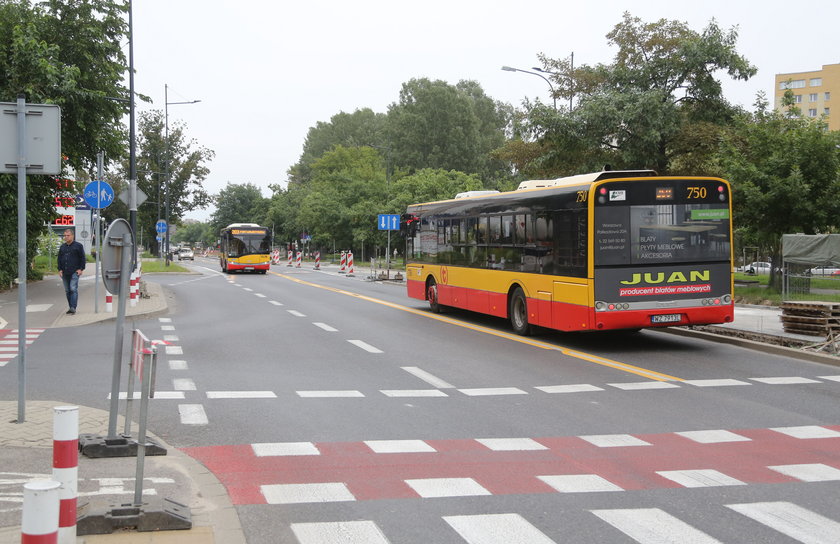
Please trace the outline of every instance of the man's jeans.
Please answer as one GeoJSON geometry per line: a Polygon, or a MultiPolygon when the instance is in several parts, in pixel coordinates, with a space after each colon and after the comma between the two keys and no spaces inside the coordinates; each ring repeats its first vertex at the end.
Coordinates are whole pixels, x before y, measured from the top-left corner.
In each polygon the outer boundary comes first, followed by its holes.
{"type": "Polygon", "coordinates": [[[61,274],[64,285],[69,308],[69,309],[74,310],[76,309],[78,298],[78,288],[79,276],[77,272],[73,272],[72,274],[67,274],[66,272],[61,274]]]}

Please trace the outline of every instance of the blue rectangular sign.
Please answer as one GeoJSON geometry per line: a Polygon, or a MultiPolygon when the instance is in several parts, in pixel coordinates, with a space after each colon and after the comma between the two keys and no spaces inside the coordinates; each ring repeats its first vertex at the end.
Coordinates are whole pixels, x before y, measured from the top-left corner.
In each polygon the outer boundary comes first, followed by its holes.
{"type": "Polygon", "coordinates": [[[400,226],[400,218],[399,214],[379,214],[377,223],[378,225],[378,230],[399,230],[400,226]]]}

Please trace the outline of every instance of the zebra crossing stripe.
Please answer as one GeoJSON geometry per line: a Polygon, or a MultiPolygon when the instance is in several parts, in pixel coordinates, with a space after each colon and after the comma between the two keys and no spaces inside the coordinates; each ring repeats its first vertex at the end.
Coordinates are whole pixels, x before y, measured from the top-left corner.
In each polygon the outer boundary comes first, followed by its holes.
{"type": "Polygon", "coordinates": [[[808,544],[837,544],[840,533],[840,523],[827,518],[794,504],[787,502],[762,502],[760,503],[733,504],[725,506],[739,513],[776,530],[797,541],[808,544]]]}
{"type": "Polygon", "coordinates": [[[556,544],[550,538],[518,514],[512,513],[500,514],[446,516],[442,518],[469,544],[556,544]]]}
{"type": "Polygon", "coordinates": [[[293,504],[339,502],[348,502],[356,500],[345,484],[338,482],[329,483],[293,484],[276,484],[259,486],[268,504],[293,504]]]}
{"type": "Polygon", "coordinates": [[[291,528],[300,544],[321,544],[325,543],[346,544],[390,544],[387,539],[376,524],[371,521],[342,521],[336,522],[292,523],[291,528]]]}
{"type": "Polygon", "coordinates": [[[592,513],[631,538],[642,544],[684,544],[688,542],[695,544],[722,544],[721,542],[660,509],[656,508],[646,508],[644,509],[623,509],[591,510],[592,513]]]}
{"type": "Polygon", "coordinates": [[[814,464],[800,464],[788,465],[770,466],[767,468],[805,482],[840,481],[840,471],[836,468],[820,463],[814,464]]]}
{"type": "Polygon", "coordinates": [[[684,487],[689,488],[728,486],[747,485],[746,483],[726,475],[716,470],[703,469],[701,470],[689,470],[657,471],[656,473],[663,477],[672,481],[684,487]]]}

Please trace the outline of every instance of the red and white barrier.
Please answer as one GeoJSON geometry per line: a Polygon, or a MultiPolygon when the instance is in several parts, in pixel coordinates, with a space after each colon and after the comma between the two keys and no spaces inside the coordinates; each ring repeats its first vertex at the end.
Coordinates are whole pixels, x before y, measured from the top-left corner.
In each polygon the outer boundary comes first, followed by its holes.
{"type": "Polygon", "coordinates": [[[320,270],[320,259],[321,261],[320,251],[316,251],[315,254],[315,262],[314,269],[316,270],[320,270]]]}
{"type": "Polygon", "coordinates": [[[271,264],[275,265],[280,263],[280,253],[279,249],[276,249],[272,251],[271,256],[271,264]]]}
{"type": "Polygon", "coordinates": [[[49,480],[40,480],[24,484],[24,491],[21,533],[21,544],[57,544],[58,540],[59,502],[59,490],[61,483],[49,480]]]}
{"type": "Polygon", "coordinates": [[[136,293],[136,272],[132,272],[130,276],[130,292],[129,290],[130,306],[134,308],[137,304],[136,293]]]}
{"type": "Polygon", "coordinates": [[[347,276],[351,278],[354,274],[354,268],[353,255],[352,251],[348,251],[347,256],[347,266],[349,270],[348,271],[347,276]]]}
{"type": "Polygon", "coordinates": [[[53,479],[61,484],[59,491],[60,505],[58,519],[58,544],[76,544],[76,530],[78,487],[79,415],[77,406],[60,406],[54,408],[53,445],[53,479]]]}
{"type": "Polygon", "coordinates": [[[347,256],[345,251],[341,251],[340,264],[340,268],[339,273],[342,274],[346,273],[347,256]]]}
{"type": "Polygon", "coordinates": [[[110,293],[106,291],[105,301],[106,303],[106,312],[112,312],[113,310],[113,295],[110,293]]]}
{"type": "Polygon", "coordinates": [[[288,250],[287,253],[288,262],[287,267],[292,267],[293,265],[293,254],[292,250],[288,250]]]}
{"type": "Polygon", "coordinates": [[[296,268],[300,268],[301,267],[302,259],[302,252],[300,251],[298,251],[296,255],[296,265],[295,263],[296,268]]]}

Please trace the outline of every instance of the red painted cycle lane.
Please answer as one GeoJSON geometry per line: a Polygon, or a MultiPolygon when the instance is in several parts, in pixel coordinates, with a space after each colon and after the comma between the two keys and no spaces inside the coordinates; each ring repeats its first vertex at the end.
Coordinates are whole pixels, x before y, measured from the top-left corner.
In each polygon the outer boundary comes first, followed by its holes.
{"type": "MultiPolygon", "coordinates": [[[[771,429],[731,430],[742,441],[701,443],[676,433],[638,434],[631,437],[646,445],[604,447],[578,436],[533,438],[534,442],[545,449],[522,451],[496,451],[473,439],[421,441],[435,451],[416,453],[377,453],[364,442],[335,442],[313,443],[315,455],[285,455],[257,456],[251,444],[186,448],[182,450],[207,466],[227,488],[235,504],[265,504],[261,486],[276,484],[343,483],[357,500],[369,500],[420,497],[405,480],[441,478],[471,478],[492,494],[529,494],[558,492],[537,477],[561,475],[596,475],[625,490],[677,488],[681,485],[657,473],[663,471],[714,470],[746,484],[770,484],[802,481],[768,467],[791,465],[821,465],[840,471],[840,435],[823,438],[799,438],[771,429]]],[[[839,425],[819,427],[832,436],[840,433],[839,425]]]]}

